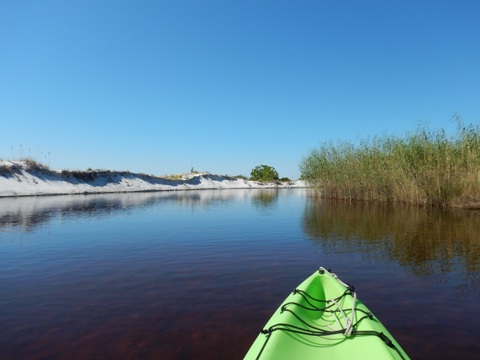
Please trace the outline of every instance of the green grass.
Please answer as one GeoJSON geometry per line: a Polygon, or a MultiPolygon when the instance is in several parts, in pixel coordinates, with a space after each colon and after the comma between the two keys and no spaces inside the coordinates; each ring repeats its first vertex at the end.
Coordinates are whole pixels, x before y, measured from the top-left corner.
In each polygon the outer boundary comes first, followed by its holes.
{"type": "Polygon", "coordinates": [[[456,134],[448,138],[444,130],[433,131],[423,128],[402,138],[385,136],[362,141],[357,146],[349,142],[336,143],[326,143],[311,151],[300,163],[301,177],[312,185],[318,196],[335,199],[394,201],[433,206],[452,206],[475,207],[480,204],[480,128],[472,124],[465,127],[458,118],[458,128],[456,134]]]}

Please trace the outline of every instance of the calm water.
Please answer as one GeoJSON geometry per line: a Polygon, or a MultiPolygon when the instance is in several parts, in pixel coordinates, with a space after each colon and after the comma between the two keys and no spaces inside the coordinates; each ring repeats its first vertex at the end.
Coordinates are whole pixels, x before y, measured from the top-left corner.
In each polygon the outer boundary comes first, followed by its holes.
{"type": "Polygon", "coordinates": [[[303,190],[226,190],[218,191],[180,192],[0,199],[0,359],[81,359],[104,358],[133,359],[241,359],[268,318],[289,292],[320,265],[330,268],[344,280],[356,286],[359,296],[382,321],[414,359],[447,358],[477,359],[479,355],[480,304],[480,212],[448,212],[416,208],[316,202],[307,197],[303,190]]]}

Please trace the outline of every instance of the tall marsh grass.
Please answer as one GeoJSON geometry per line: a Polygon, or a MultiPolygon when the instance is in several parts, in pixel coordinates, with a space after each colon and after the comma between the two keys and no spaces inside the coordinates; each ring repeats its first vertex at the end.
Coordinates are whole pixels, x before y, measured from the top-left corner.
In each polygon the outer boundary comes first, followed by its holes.
{"type": "Polygon", "coordinates": [[[349,142],[336,143],[326,143],[311,151],[300,163],[301,177],[312,185],[317,195],[326,198],[353,200],[367,200],[394,201],[433,206],[449,206],[480,207],[480,128],[472,124],[465,126],[458,120],[457,133],[448,138],[444,130],[432,131],[422,128],[404,138],[385,136],[362,141],[357,146],[349,142]]]}

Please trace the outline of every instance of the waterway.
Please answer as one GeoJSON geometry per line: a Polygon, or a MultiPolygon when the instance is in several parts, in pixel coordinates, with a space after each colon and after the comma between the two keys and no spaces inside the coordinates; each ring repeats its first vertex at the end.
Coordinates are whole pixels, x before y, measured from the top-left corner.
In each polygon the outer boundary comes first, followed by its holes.
{"type": "Polygon", "coordinates": [[[279,190],[230,190],[13,198],[0,199],[0,359],[80,359],[103,358],[132,359],[241,359],[274,310],[295,286],[321,266],[331,269],[344,280],[354,285],[360,298],[387,327],[413,359],[448,358],[476,359],[480,351],[477,331],[480,327],[480,213],[473,211],[450,211],[412,207],[358,203],[349,204],[314,200],[303,189],[279,190]]]}

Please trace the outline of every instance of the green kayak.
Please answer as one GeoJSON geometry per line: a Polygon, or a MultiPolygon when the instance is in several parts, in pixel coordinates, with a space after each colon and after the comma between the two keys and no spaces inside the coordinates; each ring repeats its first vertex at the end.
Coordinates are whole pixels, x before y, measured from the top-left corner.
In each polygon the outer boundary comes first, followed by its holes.
{"type": "Polygon", "coordinates": [[[244,359],[383,359],[409,359],[409,357],[383,325],[357,297],[353,287],[343,282],[334,274],[324,268],[320,268],[295,289],[280,306],[257,337],[244,359]]]}

